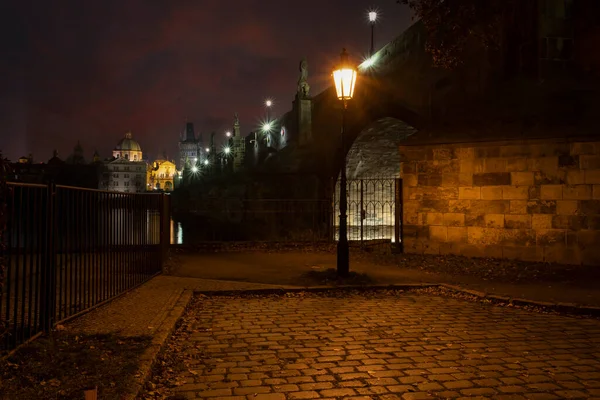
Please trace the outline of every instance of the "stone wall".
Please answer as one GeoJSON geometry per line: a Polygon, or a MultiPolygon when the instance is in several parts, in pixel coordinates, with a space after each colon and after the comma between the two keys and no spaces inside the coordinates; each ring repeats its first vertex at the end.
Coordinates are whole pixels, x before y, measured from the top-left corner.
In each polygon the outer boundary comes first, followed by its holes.
{"type": "Polygon", "coordinates": [[[476,257],[489,257],[575,264],[600,265],[600,141],[576,142],[565,139],[410,146],[400,146],[404,207],[404,250],[410,253],[455,254],[476,257]]]}

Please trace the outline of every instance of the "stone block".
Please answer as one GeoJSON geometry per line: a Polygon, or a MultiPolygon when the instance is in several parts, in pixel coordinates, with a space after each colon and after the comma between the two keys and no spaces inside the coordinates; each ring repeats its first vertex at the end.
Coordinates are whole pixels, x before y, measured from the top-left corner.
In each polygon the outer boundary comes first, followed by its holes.
{"type": "Polygon", "coordinates": [[[600,200],[600,185],[593,185],[593,199],[596,200],[600,200]]]}
{"type": "Polygon", "coordinates": [[[404,239],[403,248],[406,253],[417,254],[422,254],[423,252],[423,241],[415,239],[405,237],[404,239]]]}
{"type": "Polygon", "coordinates": [[[423,254],[438,255],[440,252],[440,247],[441,243],[437,242],[428,241],[423,243],[423,254]]]}
{"type": "Polygon", "coordinates": [[[543,247],[544,255],[544,262],[550,263],[554,263],[567,264],[577,265],[581,264],[581,253],[579,249],[575,248],[570,248],[566,246],[562,245],[556,245],[546,246],[543,247]]]}
{"type": "Polygon", "coordinates": [[[528,171],[536,171],[543,172],[547,174],[552,175],[556,174],[558,170],[558,156],[552,156],[550,157],[528,158],[527,162],[528,166],[527,167],[528,171]]]}
{"type": "Polygon", "coordinates": [[[467,241],[467,227],[455,227],[449,226],[447,229],[447,238],[448,242],[461,243],[466,243],[467,241]]]}
{"type": "Polygon", "coordinates": [[[563,185],[542,185],[540,189],[540,198],[543,200],[557,200],[562,199],[563,193],[563,185]]]}
{"type": "Polygon", "coordinates": [[[485,227],[485,215],[483,214],[465,214],[465,226],[472,226],[485,227]]]}
{"type": "Polygon", "coordinates": [[[474,159],[475,157],[475,151],[473,147],[459,147],[454,149],[454,154],[455,158],[467,160],[468,159],[474,159]]]}
{"type": "Polygon", "coordinates": [[[600,249],[599,242],[600,244],[600,231],[590,230],[584,230],[577,232],[577,241],[580,248],[584,249],[589,248],[593,248],[600,249]]]}
{"type": "Polygon", "coordinates": [[[504,214],[487,214],[484,216],[485,226],[485,227],[490,228],[503,228],[504,226],[504,220],[505,222],[504,214]]]}
{"type": "Polygon", "coordinates": [[[474,214],[505,214],[509,212],[510,201],[506,200],[471,200],[469,209],[467,213],[474,214]]]}
{"type": "Polygon", "coordinates": [[[600,184],[600,169],[597,169],[593,170],[589,170],[581,171],[579,172],[584,172],[585,176],[584,181],[579,183],[592,184],[600,184]]]}
{"type": "Polygon", "coordinates": [[[596,246],[597,247],[588,248],[580,251],[581,257],[581,262],[583,265],[594,266],[600,266],[600,247],[596,246]]]}
{"type": "Polygon", "coordinates": [[[477,146],[479,147],[475,147],[475,157],[478,158],[483,158],[500,157],[500,147],[498,146],[477,146]]]}
{"type": "Polygon", "coordinates": [[[592,200],[592,185],[572,185],[566,186],[566,184],[563,188],[563,200],[592,200]]]}
{"type": "Polygon", "coordinates": [[[422,218],[423,213],[413,212],[408,212],[404,209],[403,218],[403,222],[405,226],[408,225],[422,225],[422,218]]]}
{"type": "Polygon", "coordinates": [[[564,155],[559,155],[558,162],[559,169],[560,168],[579,168],[579,157],[578,155],[574,155],[562,154],[564,155]]]}
{"type": "Polygon", "coordinates": [[[523,157],[511,157],[506,159],[507,161],[507,167],[506,171],[509,172],[514,172],[527,171],[527,159],[523,157]]]}
{"type": "Polygon", "coordinates": [[[459,185],[459,174],[457,173],[443,173],[442,176],[442,181],[441,186],[446,187],[458,187],[459,185]]]}
{"type": "Polygon", "coordinates": [[[556,214],[556,200],[531,200],[527,202],[527,212],[523,214],[556,214]]]}
{"type": "Polygon", "coordinates": [[[459,167],[459,171],[457,172],[464,173],[480,173],[484,172],[484,159],[458,159],[459,167]]]}
{"type": "Polygon", "coordinates": [[[464,213],[470,210],[471,205],[471,201],[469,200],[449,200],[448,205],[448,212],[457,213],[464,213]]]}
{"type": "MultiPolygon", "coordinates": [[[[482,172],[487,173],[506,172],[507,168],[507,160],[504,158],[485,158],[483,163],[484,167],[482,172]]],[[[478,171],[473,171],[476,172],[478,171]]]]}
{"type": "Polygon", "coordinates": [[[510,202],[509,213],[512,214],[527,214],[528,212],[528,201],[524,200],[511,200],[510,202]]]}
{"type": "Polygon", "coordinates": [[[552,217],[552,229],[560,229],[576,231],[588,228],[588,221],[586,216],[564,215],[556,215],[552,217]]]}
{"type": "Polygon", "coordinates": [[[543,248],[535,246],[503,246],[503,258],[533,262],[538,262],[543,261],[544,255],[543,248]]]}
{"type": "Polygon", "coordinates": [[[505,215],[504,226],[508,229],[532,229],[532,215],[512,215],[508,214],[510,215],[505,215]]]}
{"type": "Polygon", "coordinates": [[[532,217],[531,225],[532,229],[537,230],[544,230],[551,229],[553,224],[553,218],[554,216],[550,214],[534,214],[530,217],[532,217]]]}
{"type": "Polygon", "coordinates": [[[502,243],[503,239],[503,229],[497,228],[491,228],[477,227],[471,226],[467,228],[467,239],[469,244],[488,245],[497,245],[502,243]]]}
{"type": "Polygon", "coordinates": [[[418,179],[416,174],[404,174],[402,179],[404,188],[405,187],[416,187],[418,183],[418,179]]]}
{"type": "Polygon", "coordinates": [[[570,154],[573,155],[590,155],[594,154],[594,146],[589,142],[573,142],[575,143],[571,143],[570,154]]]}
{"type": "Polygon", "coordinates": [[[561,201],[557,201],[556,204],[556,213],[559,215],[576,215],[578,212],[578,201],[574,200],[563,200],[561,201]]]}
{"type": "Polygon", "coordinates": [[[600,216],[590,216],[586,217],[588,220],[588,229],[595,230],[599,230],[600,232],[600,216]]]}
{"type": "Polygon", "coordinates": [[[409,238],[416,239],[425,240],[429,239],[429,226],[411,225],[405,225],[403,228],[403,232],[404,238],[409,238]]]}
{"type": "Polygon", "coordinates": [[[566,245],[566,237],[565,230],[549,229],[542,229],[536,231],[536,244],[539,246],[549,246],[563,244],[561,245],[566,245]]]}
{"type": "Polygon", "coordinates": [[[528,191],[530,200],[539,200],[541,197],[541,187],[539,186],[530,186],[528,191]]]}
{"type": "Polygon", "coordinates": [[[583,215],[591,216],[600,215],[600,200],[583,200],[579,202],[579,213],[583,215]]]}
{"type": "Polygon", "coordinates": [[[532,186],[534,183],[534,172],[510,172],[510,183],[507,185],[520,186],[532,186]]]}
{"type": "Polygon", "coordinates": [[[596,169],[600,169],[600,155],[581,155],[580,158],[580,168],[585,170],[596,169]]]}
{"type": "Polygon", "coordinates": [[[465,214],[463,213],[445,213],[443,216],[443,224],[447,226],[457,227],[466,225],[465,224],[465,214]]]}
{"type": "Polygon", "coordinates": [[[418,202],[419,206],[419,211],[424,212],[438,212],[442,213],[444,212],[448,212],[448,208],[449,200],[439,199],[441,200],[428,199],[424,199],[418,202]]]}
{"type": "Polygon", "coordinates": [[[443,226],[430,226],[429,229],[429,236],[430,240],[438,242],[446,242],[447,240],[447,227],[443,226]]]}
{"type": "Polygon", "coordinates": [[[541,185],[561,185],[566,183],[566,177],[567,171],[564,169],[560,169],[555,172],[549,173],[538,171],[533,172],[534,174],[534,185],[540,186],[541,185]]]}
{"type": "Polygon", "coordinates": [[[587,183],[586,181],[585,183],[585,179],[584,170],[575,169],[573,170],[568,170],[566,173],[566,184],[571,185],[575,185],[587,183]]]}
{"type": "Polygon", "coordinates": [[[405,190],[402,197],[406,200],[427,200],[450,199],[458,199],[458,188],[447,188],[428,186],[430,187],[422,187],[419,186],[415,187],[410,187],[405,190]]]}
{"type": "Polygon", "coordinates": [[[467,186],[469,187],[473,185],[473,174],[471,173],[462,173],[462,172],[458,174],[458,186],[461,187],[467,186]]]}
{"type": "Polygon", "coordinates": [[[529,199],[529,186],[503,186],[503,199],[508,200],[525,200],[529,199]]]}
{"type": "Polygon", "coordinates": [[[481,199],[484,200],[502,200],[503,198],[502,191],[503,187],[501,186],[482,186],[481,189],[481,199]]]}
{"type": "Polygon", "coordinates": [[[404,175],[405,174],[416,174],[417,172],[417,163],[415,162],[407,161],[403,161],[401,164],[401,169],[404,175]]]}
{"type": "Polygon", "coordinates": [[[460,164],[459,160],[437,160],[433,161],[423,161],[417,163],[417,174],[433,174],[454,173],[458,173],[460,164]]]}
{"type": "Polygon", "coordinates": [[[511,174],[507,172],[495,172],[493,173],[477,173],[473,175],[473,186],[490,186],[511,185],[511,174]]]}
{"type": "Polygon", "coordinates": [[[506,246],[534,246],[536,243],[536,231],[529,229],[504,229],[503,232],[502,244],[506,246]]]}
{"type": "Polygon", "coordinates": [[[444,225],[444,214],[442,213],[427,213],[426,212],[425,217],[424,225],[444,225]]]}
{"type": "Polygon", "coordinates": [[[449,160],[453,158],[453,150],[449,148],[443,147],[439,147],[441,148],[434,148],[432,149],[433,153],[433,160],[449,160]]]}
{"type": "Polygon", "coordinates": [[[442,184],[442,174],[434,173],[429,173],[425,174],[418,174],[418,185],[421,186],[441,186],[442,184]]]}
{"type": "Polygon", "coordinates": [[[502,246],[498,245],[486,245],[472,244],[460,243],[455,246],[458,254],[468,257],[475,258],[502,258],[502,246]]]}
{"type": "Polygon", "coordinates": [[[406,162],[428,160],[428,149],[420,147],[406,146],[399,146],[399,152],[401,156],[402,160],[406,162]]]}
{"type": "Polygon", "coordinates": [[[500,156],[505,157],[527,157],[532,155],[532,152],[530,146],[522,144],[515,145],[506,145],[500,147],[500,156]]]}
{"type": "Polygon", "coordinates": [[[461,199],[476,200],[481,198],[480,187],[460,187],[458,188],[459,192],[458,199],[461,199]]]}

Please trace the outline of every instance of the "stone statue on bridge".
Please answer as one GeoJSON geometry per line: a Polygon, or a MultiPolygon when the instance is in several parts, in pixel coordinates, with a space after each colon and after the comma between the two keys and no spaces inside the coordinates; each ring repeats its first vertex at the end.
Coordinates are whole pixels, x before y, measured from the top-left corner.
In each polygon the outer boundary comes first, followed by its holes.
{"type": "Polygon", "coordinates": [[[300,98],[308,98],[309,96],[310,87],[307,81],[308,77],[308,65],[305,57],[300,63],[299,67],[300,75],[298,82],[298,94],[300,98]]]}
{"type": "Polygon", "coordinates": [[[238,114],[236,111],[234,114],[234,126],[239,126],[240,124],[238,114]]]}

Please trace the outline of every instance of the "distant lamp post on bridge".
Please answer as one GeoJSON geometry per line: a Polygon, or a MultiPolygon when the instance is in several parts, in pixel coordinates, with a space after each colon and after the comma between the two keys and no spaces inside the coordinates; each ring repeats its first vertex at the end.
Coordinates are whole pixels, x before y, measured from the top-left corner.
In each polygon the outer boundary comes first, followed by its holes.
{"type": "Polygon", "coordinates": [[[346,156],[344,134],[345,136],[345,118],[347,107],[347,102],[352,99],[354,92],[357,75],[357,70],[349,61],[348,53],[343,49],[339,65],[333,72],[333,78],[338,98],[342,103],[341,149],[342,151],[342,164],[340,182],[340,192],[339,197],[340,201],[339,210],[339,234],[337,250],[337,273],[341,276],[347,276],[349,272],[349,249],[347,233],[347,189],[346,166],[346,156]]]}
{"type": "Polygon", "coordinates": [[[231,132],[229,131],[228,130],[225,134],[227,138],[230,138],[231,136],[231,132]]]}
{"type": "Polygon", "coordinates": [[[373,57],[374,53],[374,30],[376,22],[377,22],[378,14],[376,10],[370,10],[368,13],[368,17],[371,28],[371,35],[370,48],[369,57],[373,57]]]}

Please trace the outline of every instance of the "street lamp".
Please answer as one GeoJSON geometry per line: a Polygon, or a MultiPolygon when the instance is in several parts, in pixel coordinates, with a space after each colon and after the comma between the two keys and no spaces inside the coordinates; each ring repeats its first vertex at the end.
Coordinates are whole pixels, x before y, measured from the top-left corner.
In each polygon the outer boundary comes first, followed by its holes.
{"type": "Polygon", "coordinates": [[[372,10],[368,12],[368,17],[371,27],[371,41],[370,52],[369,56],[372,57],[374,54],[374,29],[377,19],[378,15],[376,10],[372,10]]]}
{"type": "Polygon", "coordinates": [[[224,134],[226,134],[226,137],[229,137],[227,138],[231,137],[231,133],[232,132],[228,131],[224,134]]]}
{"type": "Polygon", "coordinates": [[[227,156],[230,152],[230,147],[225,147],[224,150],[224,152],[227,156]]]}
{"type": "Polygon", "coordinates": [[[352,99],[355,87],[357,72],[355,67],[349,61],[348,54],[344,48],[341,54],[339,66],[333,72],[333,77],[338,99],[342,101],[342,116],[341,139],[342,163],[340,182],[339,229],[339,236],[337,250],[337,273],[341,276],[346,276],[349,272],[349,250],[347,234],[347,189],[346,166],[346,154],[344,138],[345,122],[345,117],[347,106],[347,102],[352,99]]]}
{"type": "Polygon", "coordinates": [[[268,99],[265,101],[266,111],[267,122],[270,121],[270,108],[272,107],[273,103],[274,102],[270,99],[268,99]]]}

